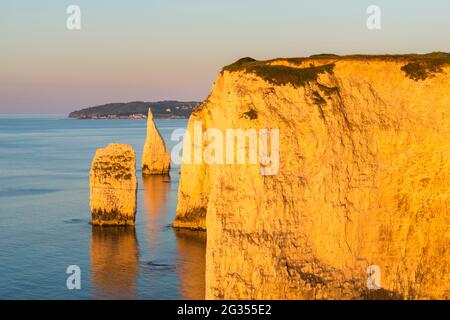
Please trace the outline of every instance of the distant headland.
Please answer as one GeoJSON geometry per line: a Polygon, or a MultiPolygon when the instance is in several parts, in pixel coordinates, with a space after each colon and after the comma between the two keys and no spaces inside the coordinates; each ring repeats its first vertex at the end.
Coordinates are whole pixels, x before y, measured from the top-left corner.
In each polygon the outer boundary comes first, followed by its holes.
{"type": "Polygon", "coordinates": [[[150,107],[155,118],[164,119],[173,119],[188,118],[192,112],[200,103],[195,101],[184,102],[182,101],[167,101],[151,102],[133,101],[135,102],[119,103],[110,103],[102,105],[85,108],[80,110],[71,112],[68,117],[78,119],[147,119],[148,110],[150,107]]]}

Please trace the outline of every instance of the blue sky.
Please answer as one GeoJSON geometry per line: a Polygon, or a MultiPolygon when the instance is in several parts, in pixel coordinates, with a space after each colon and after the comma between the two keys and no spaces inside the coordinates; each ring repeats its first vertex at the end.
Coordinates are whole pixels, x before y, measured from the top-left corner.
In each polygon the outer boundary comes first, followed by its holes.
{"type": "Polygon", "coordinates": [[[62,113],[88,106],[110,102],[140,100],[153,101],[166,99],[201,100],[207,96],[218,71],[223,66],[245,56],[261,59],[302,56],[320,53],[350,54],[355,53],[396,53],[450,51],[449,28],[450,1],[442,0],[419,1],[415,0],[378,1],[352,0],[343,1],[233,0],[131,0],[127,1],[111,0],[34,1],[14,0],[0,0],[0,113],[62,113]],[[66,27],[66,7],[76,3],[81,9],[81,30],[69,31],[66,27]],[[381,7],[381,30],[374,31],[366,28],[366,9],[371,3],[381,7]]]}

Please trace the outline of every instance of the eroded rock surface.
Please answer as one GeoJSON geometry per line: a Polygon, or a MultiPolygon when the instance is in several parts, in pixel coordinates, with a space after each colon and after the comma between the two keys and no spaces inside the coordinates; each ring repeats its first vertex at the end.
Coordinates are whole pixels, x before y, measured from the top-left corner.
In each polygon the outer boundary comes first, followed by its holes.
{"type": "Polygon", "coordinates": [[[182,164],[177,217],[173,225],[207,229],[206,278],[206,299],[329,299],[333,298],[356,299],[372,297],[397,298],[450,298],[450,198],[450,71],[448,56],[439,62],[422,56],[342,57],[329,55],[311,58],[280,59],[263,62],[245,59],[225,68],[216,81],[209,97],[191,116],[187,129],[192,133],[195,121],[201,121],[204,129],[217,128],[223,131],[228,128],[278,128],[280,132],[280,167],[277,175],[262,177],[259,164],[238,165],[182,164]],[[379,265],[382,290],[367,291],[367,268],[371,265],[379,265]]]}
{"type": "Polygon", "coordinates": [[[170,169],[170,157],[169,153],[161,136],[154,122],[151,110],[149,109],[148,115],[147,126],[147,135],[143,153],[142,164],[142,171],[143,175],[149,175],[168,174],[170,169]]]}
{"type": "Polygon", "coordinates": [[[101,148],[96,151],[92,164],[90,174],[90,205],[93,225],[134,225],[136,210],[136,204],[137,184],[135,164],[135,153],[133,149],[130,145],[120,144],[110,144],[105,148],[101,148]]]}

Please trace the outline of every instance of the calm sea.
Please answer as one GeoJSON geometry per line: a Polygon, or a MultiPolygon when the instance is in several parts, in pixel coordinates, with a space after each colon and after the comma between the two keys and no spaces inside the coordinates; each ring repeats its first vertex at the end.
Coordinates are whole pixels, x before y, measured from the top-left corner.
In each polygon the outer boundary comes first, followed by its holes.
{"type": "MultiPolygon", "coordinates": [[[[146,120],[69,120],[63,115],[0,115],[0,299],[204,299],[204,285],[206,237],[204,233],[174,230],[169,226],[175,215],[180,166],[172,166],[170,179],[165,177],[141,178],[140,164],[146,131],[146,120]],[[89,173],[91,161],[96,149],[112,142],[131,144],[137,152],[138,206],[135,229],[123,228],[95,228],[90,225],[89,196],[89,173]],[[81,270],[81,290],[68,290],[66,284],[68,265],[78,265],[81,270]]],[[[169,148],[178,142],[170,140],[171,132],[177,128],[185,128],[187,120],[156,120],[156,124],[169,148]]]]}

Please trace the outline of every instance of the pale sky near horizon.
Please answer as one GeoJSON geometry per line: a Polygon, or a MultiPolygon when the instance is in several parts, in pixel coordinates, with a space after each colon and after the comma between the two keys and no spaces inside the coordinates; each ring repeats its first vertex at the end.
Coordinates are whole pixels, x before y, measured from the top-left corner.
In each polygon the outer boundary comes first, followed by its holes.
{"type": "Polygon", "coordinates": [[[349,54],[356,53],[374,54],[391,53],[423,53],[435,51],[450,51],[450,0],[420,0],[349,0],[345,1],[325,0],[294,1],[280,0],[133,0],[128,1],[110,0],[58,0],[50,1],[0,0],[0,113],[64,113],[81,108],[110,102],[176,100],[203,100],[208,94],[220,68],[244,56],[262,59],[303,56],[321,53],[349,54]],[[66,28],[66,8],[73,3],[81,8],[81,30],[71,31],[66,28]],[[373,3],[381,8],[381,30],[369,30],[366,26],[366,9],[373,3]]]}

